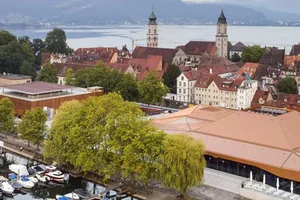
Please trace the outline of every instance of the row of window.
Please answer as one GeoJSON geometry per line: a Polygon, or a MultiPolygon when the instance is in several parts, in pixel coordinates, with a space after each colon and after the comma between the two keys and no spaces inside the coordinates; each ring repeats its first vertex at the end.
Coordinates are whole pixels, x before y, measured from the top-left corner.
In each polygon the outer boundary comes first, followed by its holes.
{"type": "MultiPolygon", "coordinates": [[[[210,92],[212,91],[213,93],[217,93],[220,91],[216,90],[212,90],[204,88],[196,88],[196,91],[202,91],[207,92],[205,91],[210,92]]],[[[223,91],[221,89],[220,93],[223,94],[223,93],[224,92],[224,94],[230,94],[230,92],[226,91],[223,91]]],[[[233,95],[236,93],[232,92],[231,93],[233,95]]]]}

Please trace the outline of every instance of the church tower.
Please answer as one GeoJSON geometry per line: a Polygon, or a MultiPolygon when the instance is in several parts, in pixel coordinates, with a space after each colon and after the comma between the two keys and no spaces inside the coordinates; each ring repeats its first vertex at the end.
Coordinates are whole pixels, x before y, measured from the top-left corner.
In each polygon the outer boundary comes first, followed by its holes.
{"type": "Polygon", "coordinates": [[[216,42],[216,46],[218,50],[218,56],[220,57],[224,57],[226,60],[228,57],[228,42],[227,27],[227,23],[226,18],[224,14],[223,9],[222,9],[221,13],[218,19],[217,27],[216,42]]]}
{"type": "Polygon", "coordinates": [[[157,18],[154,13],[154,6],[152,9],[152,12],[149,18],[148,30],[147,39],[147,47],[157,47],[158,45],[158,40],[157,25],[156,20],[157,18]]]}

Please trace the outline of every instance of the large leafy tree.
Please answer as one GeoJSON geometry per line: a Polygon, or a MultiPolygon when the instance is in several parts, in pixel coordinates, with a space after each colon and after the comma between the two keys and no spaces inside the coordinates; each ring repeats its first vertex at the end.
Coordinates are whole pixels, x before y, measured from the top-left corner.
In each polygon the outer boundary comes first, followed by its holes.
{"type": "Polygon", "coordinates": [[[159,160],[157,165],[159,172],[159,176],[161,179],[164,186],[167,187],[176,189],[179,192],[184,195],[188,187],[196,186],[198,184],[202,181],[204,174],[204,170],[206,163],[204,156],[204,145],[199,141],[195,140],[191,137],[183,134],[177,135],[167,135],[163,142],[163,150],[160,155],[159,160]]]}
{"type": "Polygon", "coordinates": [[[5,133],[10,131],[13,130],[14,126],[14,106],[12,102],[7,98],[2,98],[0,101],[0,131],[5,132],[5,133]]]}
{"type": "Polygon", "coordinates": [[[281,79],[278,84],[277,86],[279,91],[279,92],[291,94],[296,94],[298,93],[298,89],[296,80],[294,78],[290,77],[286,77],[282,79],[281,79]]]}
{"type": "Polygon", "coordinates": [[[241,60],[241,58],[239,54],[235,53],[234,53],[231,58],[231,61],[236,62],[242,61],[241,60]]]}
{"type": "Polygon", "coordinates": [[[18,128],[18,134],[19,132],[21,138],[24,139],[28,140],[28,142],[32,142],[35,146],[36,144],[38,149],[40,144],[44,139],[46,135],[47,131],[47,127],[45,123],[46,123],[47,119],[46,113],[44,112],[42,108],[37,108],[35,109],[26,111],[24,115],[22,117],[22,121],[19,123],[18,128]]]}
{"type": "Polygon", "coordinates": [[[124,100],[133,101],[137,101],[139,98],[139,94],[137,82],[135,78],[132,74],[126,74],[124,75],[123,75],[122,79],[117,83],[115,89],[114,87],[114,91],[119,93],[120,94],[121,94],[124,99],[124,100]]]}
{"type": "Polygon", "coordinates": [[[41,81],[52,83],[57,83],[58,79],[57,76],[57,72],[54,66],[49,62],[49,61],[45,63],[42,68],[38,77],[38,80],[41,81]]]}
{"type": "Polygon", "coordinates": [[[161,102],[162,98],[169,92],[168,86],[167,88],[157,76],[154,72],[149,72],[147,76],[138,84],[138,90],[143,102],[148,104],[155,104],[161,102]]]}
{"type": "Polygon", "coordinates": [[[9,32],[5,30],[1,30],[0,33],[0,46],[6,45],[13,41],[17,41],[17,37],[9,32]]]}
{"type": "Polygon", "coordinates": [[[74,85],[74,79],[75,79],[73,70],[72,68],[68,68],[65,73],[65,84],[68,85],[74,85]]]}
{"type": "Polygon", "coordinates": [[[34,65],[29,62],[25,60],[25,62],[24,60],[20,69],[20,74],[31,76],[33,80],[36,78],[36,71],[34,65]]]}
{"type": "Polygon", "coordinates": [[[66,41],[67,39],[66,35],[63,29],[55,28],[47,34],[45,41],[46,46],[47,48],[47,52],[54,53],[68,54],[72,52],[73,50],[69,48],[66,41]]]}
{"type": "Polygon", "coordinates": [[[262,48],[258,45],[252,45],[254,46],[249,46],[245,47],[241,57],[241,60],[244,62],[259,62],[259,61],[264,53],[266,52],[266,49],[264,48],[262,48]]]}
{"type": "Polygon", "coordinates": [[[41,57],[42,53],[46,52],[46,46],[45,42],[41,39],[34,39],[32,42],[31,46],[33,50],[35,57],[35,64],[36,66],[40,66],[41,64],[41,57]]]}
{"type": "Polygon", "coordinates": [[[111,178],[113,174],[117,179],[123,178],[127,180],[139,180],[146,184],[153,175],[155,171],[154,164],[161,150],[164,134],[154,129],[144,117],[143,113],[134,102],[124,101],[121,96],[115,93],[111,93],[101,97],[93,98],[80,102],[74,101],[64,103],[60,108],[58,113],[55,117],[50,131],[49,138],[45,143],[45,152],[44,156],[48,159],[54,159],[60,164],[69,163],[81,171],[93,171],[103,175],[107,178],[111,178]]]}
{"type": "Polygon", "coordinates": [[[171,93],[177,94],[176,93],[177,89],[177,80],[176,82],[177,77],[181,74],[181,71],[177,65],[172,64],[170,65],[169,65],[166,71],[163,75],[163,80],[165,85],[169,87],[171,93]]]}

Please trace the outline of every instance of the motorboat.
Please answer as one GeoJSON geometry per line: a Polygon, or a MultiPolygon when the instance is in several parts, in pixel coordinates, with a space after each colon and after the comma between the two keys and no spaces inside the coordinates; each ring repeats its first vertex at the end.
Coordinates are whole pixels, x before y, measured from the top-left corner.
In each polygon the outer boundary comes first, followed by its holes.
{"type": "Polygon", "coordinates": [[[79,200],[80,198],[78,195],[73,192],[71,193],[69,193],[62,196],[63,195],[56,195],[56,199],[59,200],[79,200]]]}
{"type": "Polygon", "coordinates": [[[29,189],[33,187],[34,187],[34,183],[27,177],[25,176],[21,176],[21,178],[16,181],[23,187],[29,189]]]}
{"type": "Polygon", "coordinates": [[[0,183],[0,189],[4,192],[2,193],[10,195],[14,192],[14,188],[6,181],[4,181],[0,183]]]}
{"type": "Polygon", "coordinates": [[[88,199],[92,197],[92,195],[84,190],[85,189],[79,188],[80,189],[76,189],[72,192],[78,195],[81,199],[88,199]]]}
{"type": "Polygon", "coordinates": [[[17,164],[13,164],[9,165],[9,170],[18,175],[19,176],[28,176],[29,174],[29,173],[25,165],[17,164]]]}
{"type": "Polygon", "coordinates": [[[35,165],[31,167],[28,169],[29,173],[29,174],[33,175],[37,173],[38,172],[45,172],[47,168],[47,166],[43,164],[37,164],[39,165],[35,165]]]}
{"type": "Polygon", "coordinates": [[[28,179],[35,184],[38,183],[38,179],[34,177],[30,176],[28,176],[28,179]]]}
{"type": "Polygon", "coordinates": [[[21,185],[17,182],[16,181],[14,182],[10,185],[14,188],[14,192],[21,192],[22,186],[23,185],[21,185]]]}
{"type": "Polygon", "coordinates": [[[46,168],[45,175],[50,179],[48,180],[57,182],[61,183],[64,183],[66,179],[67,175],[62,173],[62,172],[56,169],[56,167],[52,166],[47,166],[46,168]]]}
{"type": "Polygon", "coordinates": [[[37,180],[41,182],[46,183],[50,180],[49,179],[45,174],[44,172],[36,172],[35,176],[37,180]]]}

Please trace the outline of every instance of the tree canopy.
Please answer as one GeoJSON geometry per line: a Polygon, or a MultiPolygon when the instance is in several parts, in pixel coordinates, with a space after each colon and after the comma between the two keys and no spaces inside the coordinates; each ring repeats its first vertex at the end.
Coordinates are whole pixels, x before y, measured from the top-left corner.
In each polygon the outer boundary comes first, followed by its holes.
{"type": "Polygon", "coordinates": [[[158,156],[161,149],[161,144],[164,134],[150,126],[149,121],[145,119],[143,114],[136,104],[132,102],[124,101],[121,96],[115,93],[111,93],[100,97],[91,98],[81,102],[75,101],[65,102],[60,108],[58,113],[55,117],[50,131],[49,138],[45,143],[45,157],[49,159],[53,159],[60,164],[68,163],[72,164],[75,168],[84,171],[93,171],[103,175],[108,179],[113,175],[117,175],[117,177],[132,180],[138,180],[147,185],[149,179],[155,172],[153,164],[158,156]]]}
{"type": "Polygon", "coordinates": [[[32,46],[33,52],[35,56],[35,65],[36,67],[40,67],[41,63],[42,55],[43,52],[44,54],[47,50],[46,51],[46,46],[45,42],[41,39],[37,38],[38,39],[33,39],[31,46],[32,46]]]}
{"type": "Polygon", "coordinates": [[[176,94],[177,92],[177,77],[180,76],[181,72],[181,71],[178,66],[174,65],[175,64],[170,64],[167,69],[165,73],[163,75],[163,80],[165,85],[169,88],[171,93],[176,94]]]}
{"type": "Polygon", "coordinates": [[[66,35],[63,29],[55,28],[47,34],[45,41],[45,43],[47,48],[47,52],[52,53],[57,53],[64,54],[68,55],[68,54],[72,53],[73,50],[68,46],[66,41],[67,39],[66,35]]]}
{"type": "Polygon", "coordinates": [[[124,99],[124,100],[133,101],[137,101],[139,98],[139,94],[137,82],[135,78],[132,74],[124,74],[121,80],[117,83],[115,89],[114,87],[114,91],[119,93],[120,94],[121,94],[124,99]]]}
{"type": "Polygon", "coordinates": [[[57,73],[57,72],[54,66],[49,62],[49,61],[45,63],[42,68],[39,75],[38,80],[41,81],[52,83],[56,83],[58,82],[57,73]]]}
{"type": "Polygon", "coordinates": [[[278,84],[277,86],[279,91],[279,92],[291,94],[296,94],[298,93],[298,89],[296,80],[294,78],[290,77],[286,77],[282,79],[281,79],[278,84]]]}
{"type": "Polygon", "coordinates": [[[68,85],[74,85],[74,81],[75,77],[73,76],[75,76],[72,68],[68,68],[65,73],[65,84],[68,85]]]}
{"type": "Polygon", "coordinates": [[[138,87],[139,93],[143,102],[149,104],[155,104],[161,102],[162,98],[169,92],[168,86],[167,88],[157,76],[154,72],[149,72],[147,76],[138,84],[138,87]]]}
{"type": "Polygon", "coordinates": [[[46,113],[44,112],[42,108],[38,108],[31,110],[27,110],[23,116],[22,117],[22,121],[19,123],[18,128],[18,134],[19,132],[21,138],[27,140],[31,142],[35,145],[37,145],[37,149],[38,148],[40,144],[44,139],[46,135],[47,131],[47,127],[45,123],[46,123],[47,119],[46,113]]]}
{"type": "Polygon", "coordinates": [[[7,45],[11,42],[13,41],[17,41],[17,37],[9,32],[5,30],[1,30],[0,33],[0,46],[7,45]]]}
{"type": "Polygon", "coordinates": [[[241,60],[241,58],[239,54],[235,53],[234,53],[231,58],[231,61],[234,62],[240,62],[241,60]]]}
{"type": "Polygon", "coordinates": [[[241,57],[241,60],[244,62],[259,62],[259,61],[264,53],[266,52],[266,49],[264,48],[262,48],[258,45],[255,45],[251,46],[247,46],[245,47],[241,57]]]}
{"type": "Polygon", "coordinates": [[[13,130],[14,126],[14,106],[12,102],[7,98],[2,98],[0,101],[0,131],[7,132],[13,130]]]}
{"type": "Polygon", "coordinates": [[[25,60],[25,62],[24,60],[21,66],[20,71],[21,74],[31,76],[33,80],[36,78],[37,74],[36,75],[36,70],[33,65],[29,62],[25,60]]]}
{"type": "Polygon", "coordinates": [[[159,173],[160,178],[162,182],[165,187],[173,188],[182,193],[185,194],[188,187],[196,186],[198,184],[202,181],[204,174],[204,170],[206,163],[204,156],[204,145],[199,141],[195,140],[191,137],[187,135],[181,134],[179,135],[167,135],[163,142],[163,150],[159,157],[159,161],[157,162],[159,173]]]}

